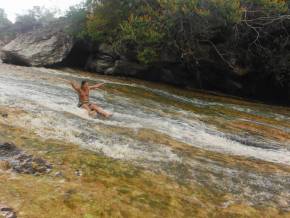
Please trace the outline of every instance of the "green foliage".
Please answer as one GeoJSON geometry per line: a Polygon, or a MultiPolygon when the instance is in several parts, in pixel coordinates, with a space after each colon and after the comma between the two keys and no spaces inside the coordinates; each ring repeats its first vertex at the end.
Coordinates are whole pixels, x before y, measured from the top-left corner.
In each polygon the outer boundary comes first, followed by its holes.
{"type": "Polygon", "coordinates": [[[154,61],[158,60],[159,52],[159,48],[164,38],[164,34],[161,30],[161,27],[159,21],[148,15],[138,16],[131,14],[128,20],[123,22],[120,26],[120,34],[118,39],[120,42],[125,41],[137,45],[137,56],[139,61],[147,64],[154,61]]]}
{"type": "Polygon", "coordinates": [[[12,25],[11,21],[8,19],[6,14],[4,10],[0,8],[0,40],[6,42],[7,40],[8,42],[10,38],[13,38],[15,33],[12,32],[8,30],[12,25]]]}
{"type": "Polygon", "coordinates": [[[86,27],[87,15],[87,9],[85,4],[78,4],[80,5],[73,6],[72,5],[66,13],[66,20],[70,23],[71,23],[70,27],[67,30],[69,33],[73,35],[77,38],[83,38],[87,37],[86,27]]]}
{"type": "Polygon", "coordinates": [[[286,13],[288,10],[288,1],[286,0],[241,0],[242,4],[246,7],[249,7],[260,10],[261,12],[265,14],[269,14],[286,13]]]}
{"type": "Polygon", "coordinates": [[[95,3],[94,0],[92,4],[88,3],[90,13],[88,17],[87,24],[87,30],[89,35],[93,40],[98,42],[101,41],[112,42],[117,35],[118,31],[123,20],[125,20],[129,16],[129,12],[132,6],[131,3],[135,1],[123,0],[125,1],[113,0],[105,1],[100,1],[100,3],[95,3]]]}
{"type": "Polygon", "coordinates": [[[157,60],[158,60],[159,55],[155,49],[149,47],[145,47],[144,49],[139,51],[138,54],[138,59],[141,63],[148,64],[149,64],[156,61],[157,60]]]}
{"type": "Polygon", "coordinates": [[[213,17],[216,18],[217,18],[223,21],[225,25],[228,25],[234,23],[239,23],[242,17],[242,11],[241,4],[240,0],[213,0],[209,2],[209,9],[211,12],[213,17]]]}
{"type": "MultiPolygon", "coordinates": [[[[280,15],[287,14],[289,10],[289,0],[145,0],[103,0],[99,1],[93,0],[87,0],[78,22],[77,25],[82,27],[81,35],[84,35],[99,43],[106,42],[114,45],[116,49],[120,51],[128,51],[128,47],[124,49],[128,44],[132,52],[130,52],[136,54],[136,59],[143,63],[148,64],[159,61],[163,50],[173,50],[180,54],[179,58],[190,64],[196,63],[200,60],[209,59],[211,55],[210,53],[213,49],[221,59],[226,62],[225,58],[215,45],[226,40],[224,38],[236,37],[240,34],[242,38],[247,38],[249,47],[257,37],[257,29],[260,30],[271,22],[270,17],[279,18],[280,15]],[[243,29],[246,33],[238,33],[243,29]],[[260,22],[252,23],[256,20],[260,22]]],[[[79,17],[80,12],[76,10],[71,10],[70,17],[79,17]]]]}

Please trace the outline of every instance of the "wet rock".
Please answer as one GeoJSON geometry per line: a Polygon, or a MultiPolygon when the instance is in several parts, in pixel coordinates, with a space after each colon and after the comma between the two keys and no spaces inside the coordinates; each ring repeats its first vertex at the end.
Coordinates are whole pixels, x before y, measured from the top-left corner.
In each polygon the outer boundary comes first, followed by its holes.
{"type": "Polygon", "coordinates": [[[82,172],[80,170],[76,170],[75,173],[76,176],[82,176],[82,172]]]}
{"type": "Polygon", "coordinates": [[[0,144],[0,158],[2,159],[6,159],[11,157],[16,156],[21,153],[21,150],[17,148],[14,144],[8,143],[3,143],[5,144],[0,144]]]}
{"type": "Polygon", "coordinates": [[[21,65],[30,66],[49,66],[54,65],[63,61],[67,56],[71,50],[73,46],[73,38],[63,31],[64,28],[57,25],[50,25],[52,26],[37,29],[33,31],[27,33],[21,34],[18,37],[2,48],[4,55],[3,61],[6,63],[21,65]]]}
{"type": "Polygon", "coordinates": [[[85,69],[86,67],[86,71],[87,70],[99,73],[103,73],[109,68],[113,67],[114,65],[114,60],[109,56],[103,55],[101,56],[95,57],[91,56],[87,61],[85,69]]]}
{"type": "Polygon", "coordinates": [[[17,218],[16,214],[13,210],[13,209],[3,204],[0,204],[0,216],[3,216],[5,218],[17,218]]]}
{"type": "Polygon", "coordinates": [[[31,155],[21,154],[23,155],[18,155],[12,163],[11,162],[13,170],[17,172],[17,173],[32,174],[44,174],[50,172],[51,168],[52,168],[50,164],[49,164],[44,160],[40,158],[35,158],[31,155]]]}
{"type": "Polygon", "coordinates": [[[4,118],[8,118],[8,114],[6,113],[1,113],[0,111],[0,116],[4,118]]]}
{"type": "Polygon", "coordinates": [[[36,175],[48,173],[51,171],[52,167],[48,162],[42,159],[29,154],[18,148],[13,144],[7,143],[3,143],[5,144],[0,144],[0,159],[2,163],[1,165],[0,163],[2,169],[6,169],[6,170],[11,168],[14,172],[26,174],[31,174],[36,175]]]}
{"type": "Polygon", "coordinates": [[[147,67],[137,63],[123,60],[117,60],[114,66],[110,68],[108,68],[105,72],[106,75],[120,75],[136,77],[137,75],[142,73],[146,71],[147,69],[147,67]]]}
{"type": "Polygon", "coordinates": [[[11,167],[8,161],[0,160],[0,170],[2,170],[6,171],[10,169],[11,167]]]}
{"type": "Polygon", "coordinates": [[[164,49],[160,55],[160,61],[163,63],[178,63],[178,59],[179,55],[177,51],[172,50],[164,49]]]}
{"type": "Polygon", "coordinates": [[[59,172],[57,172],[53,175],[56,177],[63,177],[63,173],[58,171],[59,172]]]}
{"type": "Polygon", "coordinates": [[[287,210],[290,211],[289,205],[290,201],[289,198],[287,201],[286,199],[288,198],[278,197],[276,201],[280,207],[285,209],[285,210],[289,209],[287,210]]]}
{"type": "Polygon", "coordinates": [[[104,43],[102,43],[101,45],[100,43],[99,50],[98,48],[100,54],[105,54],[109,56],[114,57],[116,56],[116,54],[112,45],[104,43]]]}

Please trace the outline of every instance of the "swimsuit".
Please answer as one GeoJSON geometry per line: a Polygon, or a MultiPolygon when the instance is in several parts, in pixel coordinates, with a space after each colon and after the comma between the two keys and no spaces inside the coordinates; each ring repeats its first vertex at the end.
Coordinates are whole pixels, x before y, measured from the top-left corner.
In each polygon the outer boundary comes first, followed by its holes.
{"type": "Polygon", "coordinates": [[[92,105],[89,103],[89,100],[84,100],[86,101],[80,101],[78,104],[78,106],[80,109],[83,105],[88,104],[88,106],[92,105]]]}

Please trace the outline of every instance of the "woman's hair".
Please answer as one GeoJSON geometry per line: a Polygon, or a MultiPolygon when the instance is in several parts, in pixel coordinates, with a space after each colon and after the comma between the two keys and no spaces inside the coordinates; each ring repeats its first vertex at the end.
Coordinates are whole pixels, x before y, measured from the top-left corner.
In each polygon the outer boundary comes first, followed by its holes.
{"type": "Polygon", "coordinates": [[[81,87],[82,87],[87,83],[89,83],[85,80],[84,79],[81,83],[81,87]]]}

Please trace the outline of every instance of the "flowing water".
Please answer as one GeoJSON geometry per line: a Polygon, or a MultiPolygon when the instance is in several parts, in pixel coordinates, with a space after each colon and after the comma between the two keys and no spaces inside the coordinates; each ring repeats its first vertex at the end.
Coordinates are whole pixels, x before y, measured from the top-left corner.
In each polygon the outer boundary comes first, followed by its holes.
{"type": "Polygon", "coordinates": [[[158,84],[99,76],[71,70],[56,70],[40,68],[28,68],[5,65],[0,65],[0,106],[4,108],[16,108],[26,113],[20,117],[10,118],[9,125],[30,130],[43,139],[53,139],[75,144],[90,151],[143,168],[154,173],[166,175],[179,183],[195,183],[216,193],[231,194],[231,199],[220,203],[220,207],[227,207],[231,204],[241,202],[256,206],[270,206],[276,208],[280,211],[290,211],[290,109],[285,107],[279,107],[256,103],[252,103],[237,99],[181,90],[158,84]],[[85,111],[76,107],[77,101],[77,95],[63,79],[80,81],[86,78],[91,84],[101,82],[107,83],[103,88],[91,93],[91,101],[114,113],[113,118],[89,117],[85,111]]]}

